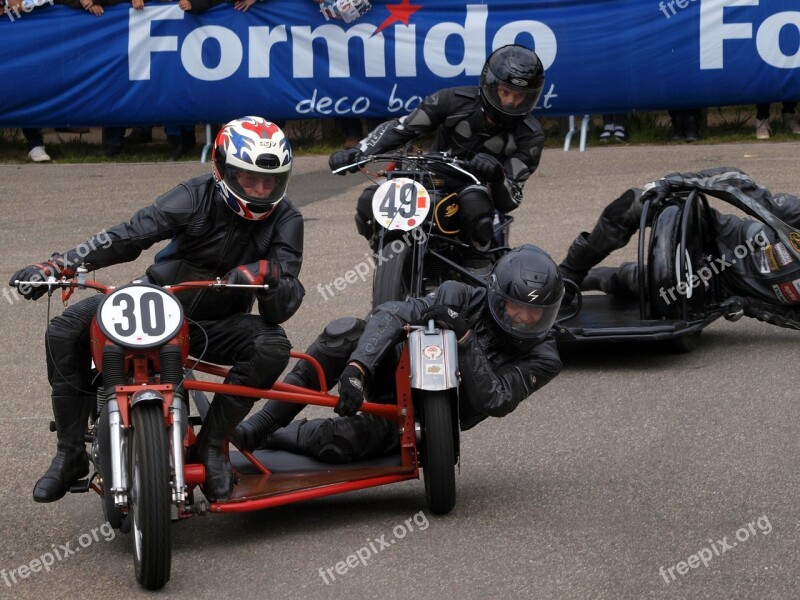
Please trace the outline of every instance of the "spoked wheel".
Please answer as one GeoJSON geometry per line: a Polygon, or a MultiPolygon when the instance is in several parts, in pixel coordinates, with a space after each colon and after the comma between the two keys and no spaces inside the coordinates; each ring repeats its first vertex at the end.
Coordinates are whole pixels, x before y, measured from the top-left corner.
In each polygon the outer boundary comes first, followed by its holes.
{"type": "Polygon", "coordinates": [[[383,247],[383,259],[379,258],[375,270],[373,282],[373,297],[372,307],[374,308],[385,302],[393,300],[405,300],[409,293],[409,288],[405,273],[406,263],[410,262],[411,256],[411,248],[405,243],[390,243],[383,247]]]}
{"type": "Polygon", "coordinates": [[[427,506],[434,514],[446,514],[452,510],[456,501],[455,476],[455,453],[452,411],[449,393],[442,391],[425,392],[421,400],[422,441],[421,445],[423,474],[427,506]]]}
{"type": "Polygon", "coordinates": [[[129,478],[130,484],[130,510],[132,521],[135,572],[137,580],[143,587],[153,590],[162,588],[169,580],[171,564],[170,509],[171,494],[168,439],[161,406],[157,404],[142,404],[133,406],[131,413],[132,434],[131,438],[129,478]]]}

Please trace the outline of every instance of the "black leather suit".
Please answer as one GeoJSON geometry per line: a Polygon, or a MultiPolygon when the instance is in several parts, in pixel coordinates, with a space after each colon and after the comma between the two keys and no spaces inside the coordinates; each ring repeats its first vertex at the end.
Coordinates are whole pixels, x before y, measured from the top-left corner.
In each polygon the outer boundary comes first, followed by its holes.
{"type": "MultiPolygon", "coordinates": [[[[337,359],[320,354],[321,347],[316,341],[307,352],[321,361],[327,382],[333,385],[349,360],[357,361],[368,370],[366,395],[372,402],[393,397],[399,345],[406,339],[405,324],[418,322],[423,310],[429,306],[444,304],[458,312],[470,324],[471,333],[458,344],[458,366],[461,376],[459,403],[461,430],[469,429],[489,416],[502,417],[510,413],[527,397],[545,385],[561,371],[561,361],[552,335],[523,353],[515,354],[495,328],[486,308],[486,289],[448,280],[436,292],[423,298],[388,302],[379,306],[369,318],[352,354],[340,353],[337,359]]],[[[394,451],[399,441],[396,424],[380,417],[361,414],[351,417],[296,421],[264,440],[264,447],[300,452],[325,461],[342,462],[367,458],[394,451]]],[[[299,363],[285,381],[314,389],[317,380],[305,363],[299,363]]],[[[299,405],[281,416],[296,415],[303,407],[299,405]]]]}
{"type": "MultiPolygon", "coordinates": [[[[774,194],[751,179],[746,173],[734,168],[721,167],[693,173],[677,173],[666,176],[663,180],[670,190],[678,191],[695,189],[745,209],[750,202],[762,208],[764,214],[758,219],[727,214],[711,209],[718,253],[713,263],[725,295],[744,298],[744,315],[784,327],[800,329],[800,197],[784,193],[774,194]],[[788,228],[778,222],[776,230],[766,221],[776,216],[788,228]],[[785,231],[783,240],[778,233],[779,229],[785,231]]],[[[639,200],[642,190],[634,188],[629,190],[605,209],[592,232],[586,238],[593,248],[604,254],[625,246],[639,226],[642,204],[639,200]]],[[[600,284],[601,289],[614,288],[608,281],[614,277],[626,293],[637,289],[635,266],[629,263],[621,266],[617,273],[603,269],[600,284]]]]}
{"type": "MultiPolygon", "coordinates": [[[[261,222],[242,219],[225,205],[224,199],[216,190],[213,177],[209,175],[195,178],[177,186],[156,200],[154,204],[137,211],[130,220],[98,234],[85,243],[63,255],[71,267],[83,263],[91,270],[133,260],[144,250],[161,241],[171,239],[170,243],[156,255],[155,262],[147,270],[147,280],[158,285],[222,277],[235,267],[266,259],[280,262],[281,279],[278,288],[261,293],[205,290],[176,294],[190,322],[191,353],[213,362],[233,365],[225,382],[260,387],[270,387],[288,363],[290,345],[280,324],[297,312],[305,292],[298,278],[302,262],[303,242],[303,218],[287,198],[281,201],[270,216],[261,222]],[[260,316],[249,314],[255,300],[260,316]]],[[[90,376],[89,325],[102,298],[98,295],[72,305],[50,322],[46,336],[48,373],[54,397],[86,396],[91,388],[90,376]]]]}
{"type": "MultiPolygon", "coordinates": [[[[477,232],[470,230],[471,225],[494,209],[506,213],[518,207],[522,200],[522,189],[525,182],[538,166],[545,137],[542,128],[537,119],[530,115],[510,128],[500,125],[491,125],[487,123],[478,88],[465,86],[443,89],[427,97],[408,115],[383,123],[359,143],[359,149],[366,155],[383,153],[400,147],[423,134],[435,132],[436,138],[430,151],[446,152],[455,157],[469,159],[478,153],[487,153],[500,160],[506,173],[503,185],[476,185],[470,181],[449,175],[445,182],[445,188],[459,193],[462,229],[466,229],[470,237],[480,244],[488,243],[488,239],[480,239],[477,232]]],[[[359,199],[357,216],[365,223],[371,222],[371,199],[376,187],[366,189],[359,199]]]]}

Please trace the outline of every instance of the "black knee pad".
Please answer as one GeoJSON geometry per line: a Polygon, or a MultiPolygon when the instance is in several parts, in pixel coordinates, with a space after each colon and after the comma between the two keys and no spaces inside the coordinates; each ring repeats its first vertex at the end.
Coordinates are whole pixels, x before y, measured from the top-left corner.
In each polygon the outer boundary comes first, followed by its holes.
{"type": "Polygon", "coordinates": [[[636,188],[632,188],[627,190],[620,196],[609,204],[603,211],[601,218],[605,218],[611,220],[615,220],[617,219],[630,209],[634,202],[637,202],[641,195],[641,190],[636,188]]]}
{"type": "MultiPolygon", "coordinates": [[[[309,347],[306,352],[320,363],[329,389],[341,373],[349,357],[355,349],[365,326],[365,322],[355,317],[343,317],[330,322],[321,334],[309,347]]],[[[319,382],[314,368],[308,361],[300,360],[286,379],[287,383],[313,389],[319,389],[319,382]]]]}
{"type": "Polygon", "coordinates": [[[359,233],[369,240],[372,236],[374,231],[374,227],[372,209],[372,201],[375,191],[379,188],[376,184],[364,189],[358,199],[357,204],[355,218],[356,226],[359,233]]]}

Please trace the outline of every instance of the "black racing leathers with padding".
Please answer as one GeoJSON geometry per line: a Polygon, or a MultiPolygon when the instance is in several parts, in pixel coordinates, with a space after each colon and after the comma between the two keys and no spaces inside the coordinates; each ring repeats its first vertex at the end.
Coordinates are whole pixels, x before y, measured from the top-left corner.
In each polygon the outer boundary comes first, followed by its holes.
{"type": "Polygon", "coordinates": [[[503,165],[505,179],[501,185],[492,185],[491,198],[495,208],[504,213],[514,210],[521,203],[523,185],[538,166],[545,138],[543,130],[537,119],[530,115],[510,128],[499,125],[488,125],[477,87],[466,86],[442,89],[427,97],[409,114],[382,124],[370,133],[358,146],[364,154],[379,154],[401,147],[412,140],[426,133],[436,133],[436,138],[430,149],[434,152],[446,152],[456,157],[468,160],[478,153],[487,153],[499,159],[503,165]]]}
{"type": "MultiPolygon", "coordinates": [[[[81,245],[63,255],[72,267],[83,262],[91,270],[136,259],[142,251],[161,241],[171,239],[170,243],[157,254],[154,263],[147,270],[147,277],[157,285],[171,284],[183,281],[212,279],[223,276],[233,268],[266,259],[279,262],[281,271],[280,283],[277,289],[257,294],[259,314],[267,323],[276,324],[284,322],[296,312],[302,301],[305,292],[298,278],[302,262],[303,234],[302,216],[288,199],[281,200],[268,218],[260,221],[250,221],[239,216],[226,206],[224,198],[217,192],[212,174],[185,181],[160,197],[150,206],[138,210],[130,220],[97,234],[81,245]]],[[[251,311],[254,295],[240,292],[203,290],[195,292],[181,292],[178,296],[188,316],[195,320],[217,320],[236,313],[251,311]]]]}
{"type": "Polygon", "coordinates": [[[458,366],[461,374],[460,399],[460,412],[463,429],[467,429],[488,416],[501,417],[511,412],[528,396],[546,384],[561,371],[561,363],[554,339],[551,335],[526,354],[514,354],[495,329],[486,309],[486,289],[473,287],[460,282],[449,281],[442,284],[435,293],[422,298],[388,302],[378,306],[368,321],[356,349],[350,358],[365,366],[372,376],[386,358],[395,356],[393,348],[406,337],[405,324],[418,321],[423,311],[430,306],[440,304],[450,306],[468,323],[472,332],[458,344],[458,366]]]}

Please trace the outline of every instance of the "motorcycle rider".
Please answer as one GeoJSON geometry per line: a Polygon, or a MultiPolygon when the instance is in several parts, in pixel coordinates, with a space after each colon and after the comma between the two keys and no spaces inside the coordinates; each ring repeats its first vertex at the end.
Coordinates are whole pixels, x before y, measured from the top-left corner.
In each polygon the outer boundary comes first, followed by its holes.
{"type": "MultiPolygon", "coordinates": [[[[306,352],[321,363],[327,383],[339,382],[339,400],[334,410],[342,417],[290,422],[304,406],[271,400],[260,411],[239,425],[233,435],[242,448],[274,448],[305,454],[327,462],[342,463],[396,451],[399,441],[396,423],[374,415],[357,413],[366,396],[377,402],[393,402],[396,364],[406,335],[405,324],[425,324],[432,318],[438,326],[453,329],[457,340],[460,375],[459,413],[461,430],[467,430],[489,416],[502,417],[513,411],[524,399],[542,387],[560,372],[561,362],[551,330],[563,296],[564,284],[555,262],[541,249],[532,245],[524,245],[509,252],[493,266],[488,289],[454,281],[444,282],[436,292],[422,298],[385,302],[365,321],[346,317],[331,322],[306,352]]],[[[310,364],[301,360],[283,382],[318,390],[319,380],[310,364]]]]}
{"type": "Polygon", "coordinates": [[[671,193],[695,190],[723,199],[740,208],[755,207],[764,220],[744,218],[710,209],[718,254],[712,273],[719,279],[729,310],[727,317],[734,320],[744,315],[783,327],[800,329],[800,209],[800,197],[784,193],[774,194],[752,180],[749,175],[736,168],[721,167],[692,173],[673,173],[642,188],[631,188],[607,206],[591,232],[582,232],[571,245],[559,268],[565,278],[572,280],[585,290],[601,290],[607,293],[638,298],[638,264],[625,263],[618,267],[594,267],[614,250],[624,247],[639,227],[644,201],[650,199],[652,208],[648,215],[655,215],[657,205],[671,193]],[[746,256],[733,258],[736,248],[748,248],[746,256]],[[785,240],[779,236],[778,229],[788,232],[785,240]]]}
{"type": "MultiPolygon", "coordinates": [[[[479,185],[447,170],[443,173],[444,189],[458,193],[461,230],[467,241],[479,250],[487,249],[492,238],[494,209],[507,214],[521,204],[523,185],[538,166],[544,141],[544,133],[539,121],[530,114],[539,99],[544,83],[544,71],[541,61],[533,50],[519,45],[508,45],[495,50],[485,62],[478,86],[466,86],[443,89],[427,97],[410,114],[382,123],[354,148],[336,152],[329,158],[329,167],[334,171],[358,161],[362,156],[383,153],[402,146],[425,133],[436,131],[437,136],[431,148],[468,161],[468,170],[483,182],[479,185]]],[[[355,218],[358,232],[370,239],[373,233],[372,197],[378,185],[367,187],[359,198],[355,218]]],[[[478,260],[481,255],[477,251],[474,258],[478,260]]],[[[357,167],[348,170],[355,173],[357,167]]]]}
{"type": "MultiPolygon", "coordinates": [[[[221,277],[237,284],[269,284],[269,290],[200,290],[177,295],[190,322],[191,353],[216,363],[232,365],[225,383],[269,388],[288,364],[290,344],[280,324],[292,316],[300,306],[305,291],[298,278],[302,261],[304,224],[301,215],[285,195],[292,168],[292,155],[289,141],[278,126],[260,117],[246,117],[226,123],[215,139],[211,174],[188,180],[156,199],[153,205],[138,210],[129,221],[98,234],[81,246],[15,272],[9,284],[72,275],[80,264],[92,270],[136,259],[142,251],[162,240],[172,239],[147,270],[146,281],[159,285],[221,277]],[[260,315],[249,314],[255,301],[260,315]],[[107,240],[102,246],[94,242],[99,238],[107,240]]],[[[73,304],[50,322],[46,333],[47,363],[57,434],[57,453],[46,473],[36,484],[32,496],[37,503],[60,500],[73,483],[89,473],[84,441],[87,418],[93,404],[89,326],[102,297],[98,295],[73,304]]],[[[216,394],[193,448],[207,470],[204,491],[209,498],[227,498],[233,487],[232,468],[222,447],[226,438],[252,407],[254,399],[216,394]]],[[[18,285],[23,297],[36,300],[46,292],[46,286],[18,285]]]]}

